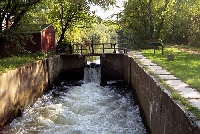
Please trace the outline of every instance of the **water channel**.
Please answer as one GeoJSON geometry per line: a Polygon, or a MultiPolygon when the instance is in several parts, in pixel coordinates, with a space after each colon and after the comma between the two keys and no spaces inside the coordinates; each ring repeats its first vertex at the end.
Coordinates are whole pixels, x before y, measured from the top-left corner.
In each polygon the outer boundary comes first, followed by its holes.
{"type": "Polygon", "coordinates": [[[72,134],[145,134],[147,133],[142,121],[138,107],[133,100],[133,96],[131,91],[123,84],[119,84],[115,81],[110,81],[107,86],[100,86],[100,67],[89,67],[91,66],[85,68],[85,73],[84,80],[74,82],[64,81],[47,93],[41,98],[31,107],[24,111],[23,116],[19,117],[13,121],[10,125],[6,126],[2,133],[6,134],[72,134]]]}

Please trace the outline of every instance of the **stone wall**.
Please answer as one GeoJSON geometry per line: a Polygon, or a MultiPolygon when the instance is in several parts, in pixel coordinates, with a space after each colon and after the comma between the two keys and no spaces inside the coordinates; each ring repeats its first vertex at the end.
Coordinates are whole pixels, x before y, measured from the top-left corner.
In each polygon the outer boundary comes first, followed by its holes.
{"type": "Polygon", "coordinates": [[[141,111],[144,118],[149,129],[150,133],[155,134],[198,134],[200,133],[200,129],[199,125],[197,125],[195,121],[191,121],[189,117],[187,115],[189,114],[184,110],[185,109],[181,106],[171,98],[171,93],[158,83],[155,77],[151,75],[147,72],[145,70],[134,58],[128,57],[126,54],[123,61],[129,65],[123,65],[131,69],[125,69],[124,76],[125,81],[130,84],[133,90],[135,96],[140,106],[141,111]]]}
{"type": "Polygon", "coordinates": [[[59,56],[54,56],[54,57],[44,60],[37,61],[25,66],[15,70],[11,70],[7,72],[0,75],[0,129],[18,115],[26,108],[32,104],[37,100],[37,98],[42,96],[45,91],[52,87],[55,82],[59,79],[58,75],[60,74],[62,66],[62,61],[59,56]]]}

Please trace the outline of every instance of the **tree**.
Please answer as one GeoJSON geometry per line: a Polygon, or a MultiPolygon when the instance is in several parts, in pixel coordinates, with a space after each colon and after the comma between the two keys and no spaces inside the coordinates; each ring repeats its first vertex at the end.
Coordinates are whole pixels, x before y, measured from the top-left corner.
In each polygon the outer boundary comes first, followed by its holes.
{"type": "Polygon", "coordinates": [[[63,42],[66,35],[66,31],[74,28],[71,28],[75,26],[80,22],[83,21],[88,22],[92,21],[92,16],[95,16],[89,11],[91,4],[98,5],[104,8],[108,7],[110,4],[114,4],[116,0],[106,0],[108,1],[102,0],[3,0],[0,4],[0,12],[1,16],[0,19],[0,23],[6,27],[0,31],[0,44],[2,44],[8,40],[13,40],[16,33],[21,33],[16,28],[20,25],[19,24],[23,25],[27,23],[42,23],[44,24],[49,23],[54,25],[57,30],[57,36],[58,42],[59,44],[63,42]],[[12,25],[8,25],[12,17],[12,25]]]}
{"type": "Polygon", "coordinates": [[[60,30],[61,32],[59,36],[59,39],[57,43],[60,44],[61,44],[65,37],[65,34],[67,30],[68,29],[74,25],[77,21],[81,21],[82,18],[83,20],[86,16],[87,14],[86,10],[87,12],[87,6],[82,3],[76,2],[78,3],[72,3],[68,2],[66,3],[63,1],[56,5],[55,8],[56,9],[58,8],[59,10],[54,10],[54,12],[56,16],[53,18],[58,18],[53,20],[57,20],[59,21],[59,25],[61,30],[60,30]]]}
{"type": "Polygon", "coordinates": [[[123,27],[123,32],[124,36],[132,35],[131,38],[137,47],[141,47],[141,44],[148,45],[152,41],[157,41],[161,40],[169,42],[191,44],[198,44],[199,30],[199,19],[200,13],[199,6],[199,0],[147,0],[149,1],[143,0],[129,0],[125,5],[125,9],[122,14],[120,22],[123,27]]]}
{"type": "Polygon", "coordinates": [[[41,2],[41,0],[3,0],[0,4],[0,22],[1,26],[3,26],[5,27],[0,29],[0,33],[1,33],[10,28],[11,29],[17,27],[20,21],[23,17],[31,8],[32,7],[37,4],[41,2]],[[9,27],[9,22],[13,24],[10,26],[9,27]]]}
{"type": "MultiPolygon", "coordinates": [[[[72,29],[74,29],[72,27],[76,26],[77,23],[84,21],[88,23],[92,22],[94,18],[94,16],[90,11],[90,7],[92,4],[101,6],[102,8],[106,8],[110,5],[115,3],[115,0],[106,0],[108,1],[100,0],[50,0],[52,1],[47,0],[42,2],[43,6],[41,6],[39,7],[43,9],[41,10],[40,8],[40,16],[45,13],[46,15],[46,19],[47,23],[51,23],[52,24],[56,27],[57,31],[57,36],[58,42],[56,43],[60,44],[63,42],[66,35],[67,30],[72,29]]],[[[38,9],[35,10],[39,11],[38,9]]]]}
{"type": "Polygon", "coordinates": [[[0,48],[1,46],[0,53],[2,57],[3,55],[2,53],[4,52],[3,47],[3,46],[6,41],[11,39],[13,35],[11,34],[16,33],[16,29],[19,23],[22,19],[25,14],[35,5],[41,2],[41,0],[2,0],[0,3],[0,26],[1,24],[2,28],[0,28],[0,48]]]}

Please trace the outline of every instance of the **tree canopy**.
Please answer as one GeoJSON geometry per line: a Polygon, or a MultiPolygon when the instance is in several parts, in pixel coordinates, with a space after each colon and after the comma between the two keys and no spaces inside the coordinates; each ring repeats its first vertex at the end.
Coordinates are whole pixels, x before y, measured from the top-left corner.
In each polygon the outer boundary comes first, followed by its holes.
{"type": "Polygon", "coordinates": [[[78,27],[77,26],[85,28],[88,27],[94,20],[95,22],[95,18],[94,14],[91,13],[90,8],[91,5],[98,5],[102,7],[103,8],[105,8],[115,3],[115,0],[106,0],[108,1],[100,0],[53,0],[49,1],[48,0],[42,4],[45,5],[42,12],[39,13],[41,14],[45,13],[46,14],[48,13],[46,20],[50,23],[54,25],[56,27],[57,31],[58,44],[61,44],[64,40],[66,36],[66,32],[74,27],[78,27]]]}
{"type": "Polygon", "coordinates": [[[2,27],[0,31],[0,42],[1,50],[0,48],[1,54],[3,50],[2,48],[4,43],[11,40],[15,39],[18,35],[16,37],[16,33],[20,33],[21,28],[17,29],[20,25],[31,24],[53,24],[57,31],[57,40],[59,44],[65,41],[66,34],[75,29],[74,27],[80,26],[81,27],[87,27],[92,24],[95,20],[95,15],[90,10],[90,5],[98,5],[105,9],[110,5],[115,4],[115,0],[106,0],[108,1],[102,0],[1,0],[0,5],[0,23],[2,27]]]}
{"type": "Polygon", "coordinates": [[[19,35],[20,32],[17,29],[18,25],[27,12],[31,10],[31,8],[41,2],[41,0],[1,0],[0,5],[0,26],[1,24],[0,33],[0,55],[1,57],[5,55],[5,49],[3,45],[7,42],[11,42],[15,40],[16,38],[20,38],[19,35]]]}
{"type": "MultiPolygon", "coordinates": [[[[1,0],[0,5],[0,22],[2,26],[0,33],[0,46],[2,47],[5,42],[9,40],[10,41],[19,38],[20,29],[19,28],[20,25],[31,24],[52,24],[56,29],[56,35],[57,43],[60,44],[68,42],[82,42],[91,40],[92,35],[99,38],[97,42],[108,42],[115,38],[120,38],[128,43],[130,47],[140,48],[144,47],[148,47],[149,43],[153,41],[162,41],[170,43],[186,44],[200,46],[200,13],[199,0],[129,0],[124,3],[124,10],[118,14],[118,20],[112,21],[107,21],[103,20],[90,11],[90,5],[98,5],[105,9],[116,3],[116,0],[43,0],[1,0]]],[[[0,49],[1,53],[4,50],[0,49]]]]}
{"type": "Polygon", "coordinates": [[[200,27],[199,23],[200,17],[200,12],[199,8],[200,0],[128,0],[125,5],[125,8],[123,12],[120,16],[120,21],[123,28],[123,34],[132,41],[132,46],[141,47],[147,45],[152,41],[162,41],[174,43],[183,44],[200,45],[199,36],[200,38],[200,27]]]}
{"type": "MultiPolygon", "coordinates": [[[[5,29],[8,29],[9,21],[12,20],[12,23],[11,28],[16,27],[17,25],[25,14],[30,10],[30,8],[37,4],[41,2],[41,0],[2,0],[0,3],[0,25],[1,23],[4,27],[5,25],[5,29]]],[[[1,31],[3,30],[1,27],[1,31]]]]}

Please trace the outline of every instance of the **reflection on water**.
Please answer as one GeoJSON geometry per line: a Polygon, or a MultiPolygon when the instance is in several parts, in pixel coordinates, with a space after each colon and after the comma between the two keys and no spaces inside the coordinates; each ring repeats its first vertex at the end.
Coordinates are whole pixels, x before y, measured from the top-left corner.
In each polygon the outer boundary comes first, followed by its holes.
{"type": "MultiPolygon", "coordinates": [[[[26,110],[23,116],[15,120],[5,129],[4,134],[38,134],[36,133],[45,134],[43,133],[55,134],[61,133],[62,134],[112,134],[116,133],[127,134],[145,134],[146,131],[142,123],[141,118],[139,114],[138,106],[134,104],[132,95],[130,91],[120,90],[113,86],[109,86],[103,87],[96,83],[90,82],[92,83],[83,84],[79,86],[72,86],[63,81],[60,86],[56,87],[50,92],[37,101],[33,106],[26,110]]],[[[80,83],[76,84],[74,85],[79,85],[80,83]]]]}

